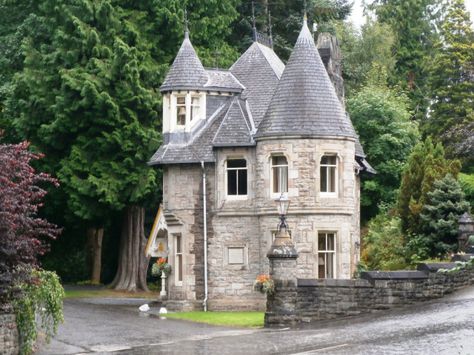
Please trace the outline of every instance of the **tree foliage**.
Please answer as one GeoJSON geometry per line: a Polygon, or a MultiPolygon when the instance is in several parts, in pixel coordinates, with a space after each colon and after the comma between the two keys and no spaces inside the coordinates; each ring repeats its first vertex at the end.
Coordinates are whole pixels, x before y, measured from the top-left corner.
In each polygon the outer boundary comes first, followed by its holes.
{"type": "Polygon", "coordinates": [[[421,224],[420,228],[422,235],[426,240],[431,256],[440,256],[444,255],[448,252],[453,252],[457,250],[458,219],[464,213],[469,210],[469,203],[464,200],[464,195],[458,182],[450,173],[443,178],[434,182],[432,191],[427,193],[427,200],[422,209],[420,215],[420,220],[421,224]]]}
{"type": "Polygon", "coordinates": [[[456,178],[460,170],[460,163],[456,160],[449,160],[445,158],[444,150],[441,144],[434,144],[429,137],[423,142],[421,142],[415,146],[408,159],[407,164],[403,172],[398,202],[398,211],[402,221],[402,229],[405,233],[415,235],[420,233],[420,214],[428,198],[428,193],[432,190],[434,182],[450,174],[456,178]]]}
{"type": "MultiPolygon", "coordinates": [[[[288,59],[301,28],[302,20],[306,4],[306,10],[309,24],[313,23],[317,24],[317,31],[315,39],[320,32],[335,32],[335,27],[334,23],[345,19],[349,16],[352,5],[351,1],[347,0],[276,0],[272,1],[264,0],[255,0],[254,7],[257,31],[268,35],[270,31],[269,20],[269,16],[271,19],[271,29],[275,51],[284,62],[288,59]]],[[[236,8],[241,15],[235,22],[233,34],[230,40],[241,52],[245,51],[252,42],[252,1],[240,1],[240,5],[236,8]]]]}
{"type": "Polygon", "coordinates": [[[29,163],[42,157],[28,151],[28,143],[24,142],[16,145],[0,144],[0,305],[4,306],[11,299],[13,286],[21,282],[29,282],[29,270],[37,265],[37,257],[47,251],[47,239],[57,237],[60,231],[56,226],[37,216],[46,192],[41,186],[46,183],[57,185],[56,181],[46,174],[36,172],[29,163]]]}
{"type": "Polygon", "coordinates": [[[474,33],[470,19],[463,0],[453,0],[448,8],[448,12],[441,26],[441,37],[436,46],[437,51],[428,64],[430,74],[429,86],[432,104],[430,108],[430,113],[422,127],[425,134],[430,134],[442,141],[448,154],[461,158],[467,163],[474,163],[474,138],[472,133],[474,129],[474,33]]]}
{"type": "Polygon", "coordinates": [[[342,62],[345,91],[348,97],[355,95],[365,86],[370,82],[380,85],[386,85],[388,76],[392,75],[395,65],[395,57],[391,51],[395,41],[395,37],[389,25],[376,22],[369,22],[362,26],[360,33],[352,26],[345,23],[338,23],[336,34],[340,44],[342,53],[342,62]]]}
{"type": "Polygon", "coordinates": [[[393,270],[402,269],[406,266],[405,262],[404,243],[404,239],[401,227],[401,222],[400,218],[392,215],[387,211],[383,211],[374,218],[368,223],[368,233],[363,239],[363,245],[361,258],[365,265],[371,270],[393,270]]]}
{"type": "Polygon", "coordinates": [[[399,187],[401,180],[401,174],[406,160],[419,138],[417,124],[411,121],[406,97],[402,95],[397,95],[394,91],[383,86],[371,85],[364,88],[347,101],[347,107],[364,149],[372,166],[377,170],[377,174],[362,181],[361,201],[363,217],[365,220],[377,214],[379,203],[392,204],[396,202],[399,187]]]}
{"type": "Polygon", "coordinates": [[[398,85],[407,90],[411,101],[411,108],[416,118],[420,120],[424,117],[428,104],[426,92],[427,79],[426,62],[433,53],[433,45],[437,38],[436,24],[439,19],[441,0],[375,0],[370,3],[369,8],[375,11],[377,18],[380,23],[388,24],[392,29],[396,37],[393,49],[396,60],[395,70],[391,78],[391,85],[398,85]]]}

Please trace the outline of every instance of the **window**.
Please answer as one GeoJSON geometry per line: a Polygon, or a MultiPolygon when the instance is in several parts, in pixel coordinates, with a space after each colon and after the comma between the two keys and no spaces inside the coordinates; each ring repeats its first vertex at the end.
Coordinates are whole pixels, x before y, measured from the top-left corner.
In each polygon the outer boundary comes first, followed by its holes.
{"type": "Polygon", "coordinates": [[[177,96],[176,101],[177,99],[177,106],[176,104],[177,114],[177,121],[176,121],[178,126],[184,126],[186,123],[186,97],[184,96],[177,96]]]}
{"type": "Polygon", "coordinates": [[[244,264],[244,248],[242,247],[228,247],[228,264],[244,264]]]}
{"type": "Polygon", "coordinates": [[[272,193],[283,193],[288,192],[288,164],[287,160],[285,156],[272,156],[271,160],[272,182],[272,193]]]}
{"type": "Polygon", "coordinates": [[[335,278],[335,233],[318,233],[318,252],[317,256],[318,262],[318,278],[322,279],[329,278],[335,278]]]}
{"type": "Polygon", "coordinates": [[[175,281],[177,285],[181,285],[183,280],[183,264],[182,243],[182,236],[179,234],[174,236],[175,244],[175,264],[174,268],[175,274],[175,281]]]}
{"type": "Polygon", "coordinates": [[[227,196],[247,196],[247,168],[245,159],[229,159],[226,164],[227,176],[227,196]]]}
{"type": "Polygon", "coordinates": [[[336,190],[337,176],[337,157],[334,155],[325,155],[321,158],[320,171],[320,189],[321,193],[325,193],[334,194],[338,191],[336,190]]]}
{"type": "Polygon", "coordinates": [[[190,121],[193,121],[193,119],[198,118],[200,106],[200,97],[198,96],[192,96],[191,99],[191,112],[190,121]]]}

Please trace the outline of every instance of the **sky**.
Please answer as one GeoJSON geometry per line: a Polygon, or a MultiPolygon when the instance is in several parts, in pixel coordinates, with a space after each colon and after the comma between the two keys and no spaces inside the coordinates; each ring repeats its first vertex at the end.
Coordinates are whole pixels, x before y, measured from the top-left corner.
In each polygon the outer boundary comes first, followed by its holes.
{"type": "MultiPolygon", "coordinates": [[[[364,22],[363,13],[361,4],[363,0],[354,0],[354,4],[351,16],[350,18],[353,23],[359,28],[364,22]]],[[[474,0],[464,0],[466,8],[470,11],[470,15],[471,21],[473,24],[473,29],[474,27],[474,0]]]]}

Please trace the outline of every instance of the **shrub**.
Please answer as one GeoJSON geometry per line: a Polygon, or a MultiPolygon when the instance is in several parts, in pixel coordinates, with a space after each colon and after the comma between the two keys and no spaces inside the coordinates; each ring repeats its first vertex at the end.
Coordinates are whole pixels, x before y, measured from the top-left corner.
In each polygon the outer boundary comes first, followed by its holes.
{"type": "Polygon", "coordinates": [[[0,144],[0,308],[6,308],[12,298],[14,285],[27,282],[30,276],[29,269],[37,264],[37,257],[48,249],[44,238],[54,238],[61,232],[57,227],[45,220],[38,217],[38,211],[42,204],[42,200],[47,192],[39,186],[46,183],[57,184],[56,180],[52,179],[49,175],[36,172],[30,165],[31,161],[42,157],[28,151],[28,143],[24,142],[16,145],[0,144]]]}
{"type": "Polygon", "coordinates": [[[401,221],[399,217],[389,215],[385,210],[371,220],[368,225],[368,232],[363,239],[362,261],[369,270],[394,270],[407,267],[406,260],[404,253],[404,240],[401,229],[401,221]]]}
{"type": "Polygon", "coordinates": [[[20,339],[20,354],[32,354],[35,342],[38,336],[38,328],[42,330],[46,336],[46,341],[49,342],[50,338],[56,333],[59,323],[63,321],[62,301],[64,297],[64,291],[61,285],[58,277],[54,272],[36,269],[31,271],[31,282],[19,285],[20,295],[13,303],[20,339]]]}

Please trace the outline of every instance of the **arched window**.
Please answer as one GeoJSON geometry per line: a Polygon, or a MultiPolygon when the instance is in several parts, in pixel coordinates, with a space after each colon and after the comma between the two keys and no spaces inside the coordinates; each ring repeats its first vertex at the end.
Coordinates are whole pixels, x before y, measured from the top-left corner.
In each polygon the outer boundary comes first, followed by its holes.
{"type": "Polygon", "coordinates": [[[335,195],[337,192],[337,159],[336,155],[325,155],[321,157],[320,170],[320,192],[323,194],[328,194],[335,195]]]}
{"type": "Polygon", "coordinates": [[[271,157],[271,163],[272,185],[272,193],[279,194],[288,192],[288,162],[285,156],[281,155],[276,155],[271,157]]]}

